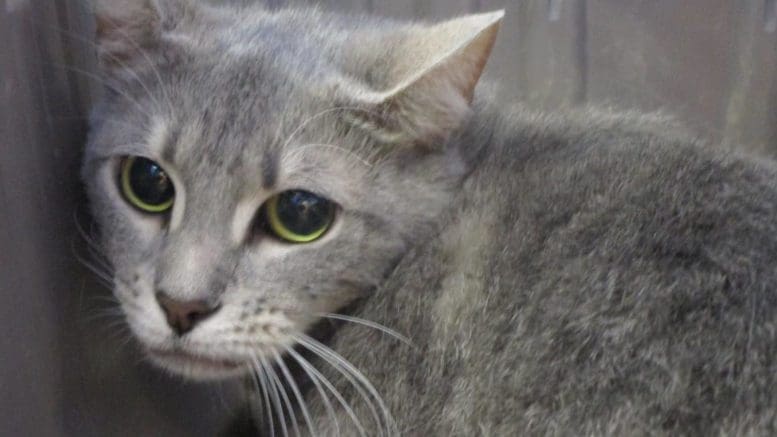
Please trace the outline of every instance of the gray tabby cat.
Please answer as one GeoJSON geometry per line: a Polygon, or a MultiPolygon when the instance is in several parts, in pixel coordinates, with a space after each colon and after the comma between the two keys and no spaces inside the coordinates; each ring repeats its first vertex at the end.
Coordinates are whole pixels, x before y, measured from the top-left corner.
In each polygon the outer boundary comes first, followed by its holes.
{"type": "Polygon", "coordinates": [[[153,363],[197,380],[254,375],[256,433],[334,435],[435,435],[772,434],[777,422],[777,174],[774,165],[703,146],[662,117],[587,111],[548,114],[496,106],[483,86],[474,91],[495,40],[502,12],[469,16],[438,24],[405,23],[303,10],[267,11],[255,6],[213,6],[185,0],[103,1],[98,7],[98,43],[106,94],[95,110],[83,170],[105,252],[114,267],[115,291],[130,327],[153,363]]]}

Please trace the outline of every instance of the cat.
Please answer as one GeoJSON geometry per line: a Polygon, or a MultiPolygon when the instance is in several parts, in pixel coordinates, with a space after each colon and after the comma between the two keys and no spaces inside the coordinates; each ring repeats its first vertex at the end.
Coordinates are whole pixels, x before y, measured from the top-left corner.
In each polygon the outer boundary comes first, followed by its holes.
{"type": "Polygon", "coordinates": [[[97,4],[97,43],[105,94],[94,110],[82,173],[101,234],[101,247],[113,267],[114,291],[134,335],[152,363],[192,379],[247,378],[255,389],[250,396],[250,420],[232,431],[258,434],[353,435],[759,435],[775,433],[777,322],[777,170],[774,163],[707,145],[664,116],[581,108],[547,113],[497,104],[498,88],[479,83],[504,12],[470,15],[439,23],[406,22],[301,9],[266,10],[257,6],[214,5],[185,0],[103,0],[97,4]]]}

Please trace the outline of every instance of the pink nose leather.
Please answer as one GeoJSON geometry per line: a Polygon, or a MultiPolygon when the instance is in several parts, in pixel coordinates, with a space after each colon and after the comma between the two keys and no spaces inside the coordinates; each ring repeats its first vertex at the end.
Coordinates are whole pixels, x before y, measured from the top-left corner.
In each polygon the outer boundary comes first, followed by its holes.
{"type": "Polygon", "coordinates": [[[171,298],[162,292],[156,294],[157,301],[165,314],[168,324],[177,335],[181,336],[191,331],[198,323],[207,318],[217,311],[220,308],[203,300],[193,301],[181,301],[171,298]]]}

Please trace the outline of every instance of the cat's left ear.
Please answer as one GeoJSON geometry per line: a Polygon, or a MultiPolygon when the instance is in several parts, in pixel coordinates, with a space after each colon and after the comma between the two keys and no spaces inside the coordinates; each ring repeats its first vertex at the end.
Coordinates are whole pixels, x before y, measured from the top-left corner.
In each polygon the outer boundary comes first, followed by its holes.
{"type": "Polygon", "coordinates": [[[365,124],[380,141],[390,143],[413,143],[432,149],[440,144],[465,121],[470,112],[475,88],[482,74],[495,42],[499,27],[504,16],[504,11],[493,12],[466,16],[431,26],[417,27],[405,32],[401,32],[393,42],[394,46],[387,58],[375,60],[377,68],[384,68],[384,91],[364,91],[359,97],[370,109],[371,115],[364,113],[365,124]],[[375,120],[375,114],[379,114],[379,119],[375,120]]]}
{"type": "Polygon", "coordinates": [[[158,47],[163,34],[173,29],[188,16],[191,16],[196,6],[191,0],[94,0],[94,5],[96,24],[96,39],[100,64],[104,73],[110,73],[116,69],[131,68],[135,60],[145,58],[148,52],[158,47]]]}

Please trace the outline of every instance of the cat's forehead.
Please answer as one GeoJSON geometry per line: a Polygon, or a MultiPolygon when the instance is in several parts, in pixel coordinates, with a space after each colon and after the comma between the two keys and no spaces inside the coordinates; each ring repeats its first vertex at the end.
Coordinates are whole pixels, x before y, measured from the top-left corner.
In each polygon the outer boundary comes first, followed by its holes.
{"type": "MultiPolygon", "coordinates": [[[[154,68],[147,68],[146,59],[139,60],[141,71],[131,72],[127,88],[110,99],[106,113],[122,115],[105,129],[98,129],[93,142],[94,156],[103,157],[142,155],[159,160],[177,172],[181,181],[195,193],[206,193],[215,187],[224,192],[235,192],[224,188],[232,183],[253,190],[260,186],[271,186],[278,174],[282,158],[293,149],[304,150],[306,154],[324,157],[337,155],[320,153],[324,148],[304,147],[308,143],[337,143],[329,149],[358,150],[362,138],[342,138],[337,112],[331,110],[344,103],[333,99],[334,86],[341,76],[347,60],[349,39],[359,31],[343,17],[325,16],[315,12],[291,12],[275,13],[255,10],[249,14],[203,21],[184,31],[166,36],[159,51],[162,62],[154,68]],[[124,147],[128,143],[139,143],[138,149],[124,147]]],[[[313,176],[322,166],[309,166],[308,170],[313,176]]]]}
{"type": "Polygon", "coordinates": [[[274,162],[276,155],[304,140],[309,131],[317,129],[320,137],[328,136],[326,124],[316,123],[315,115],[333,105],[313,83],[318,73],[308,70],[302,78],[303,69],[293,70],[283,63],[261,54],[224,53],[216,61],[196,62],[180,67],[167,91],[173,103],[165,115],[150,122],[150,134],[155,130],[165,131],[165,137],[157,153],[167,161],[181,167],[184,172],[201,174],[210,172],[238,176],[247,168],[267,167],[261,163],[274,162]],[[296,129],[307,122],[308,131],[303,133],[296,129]]]}

